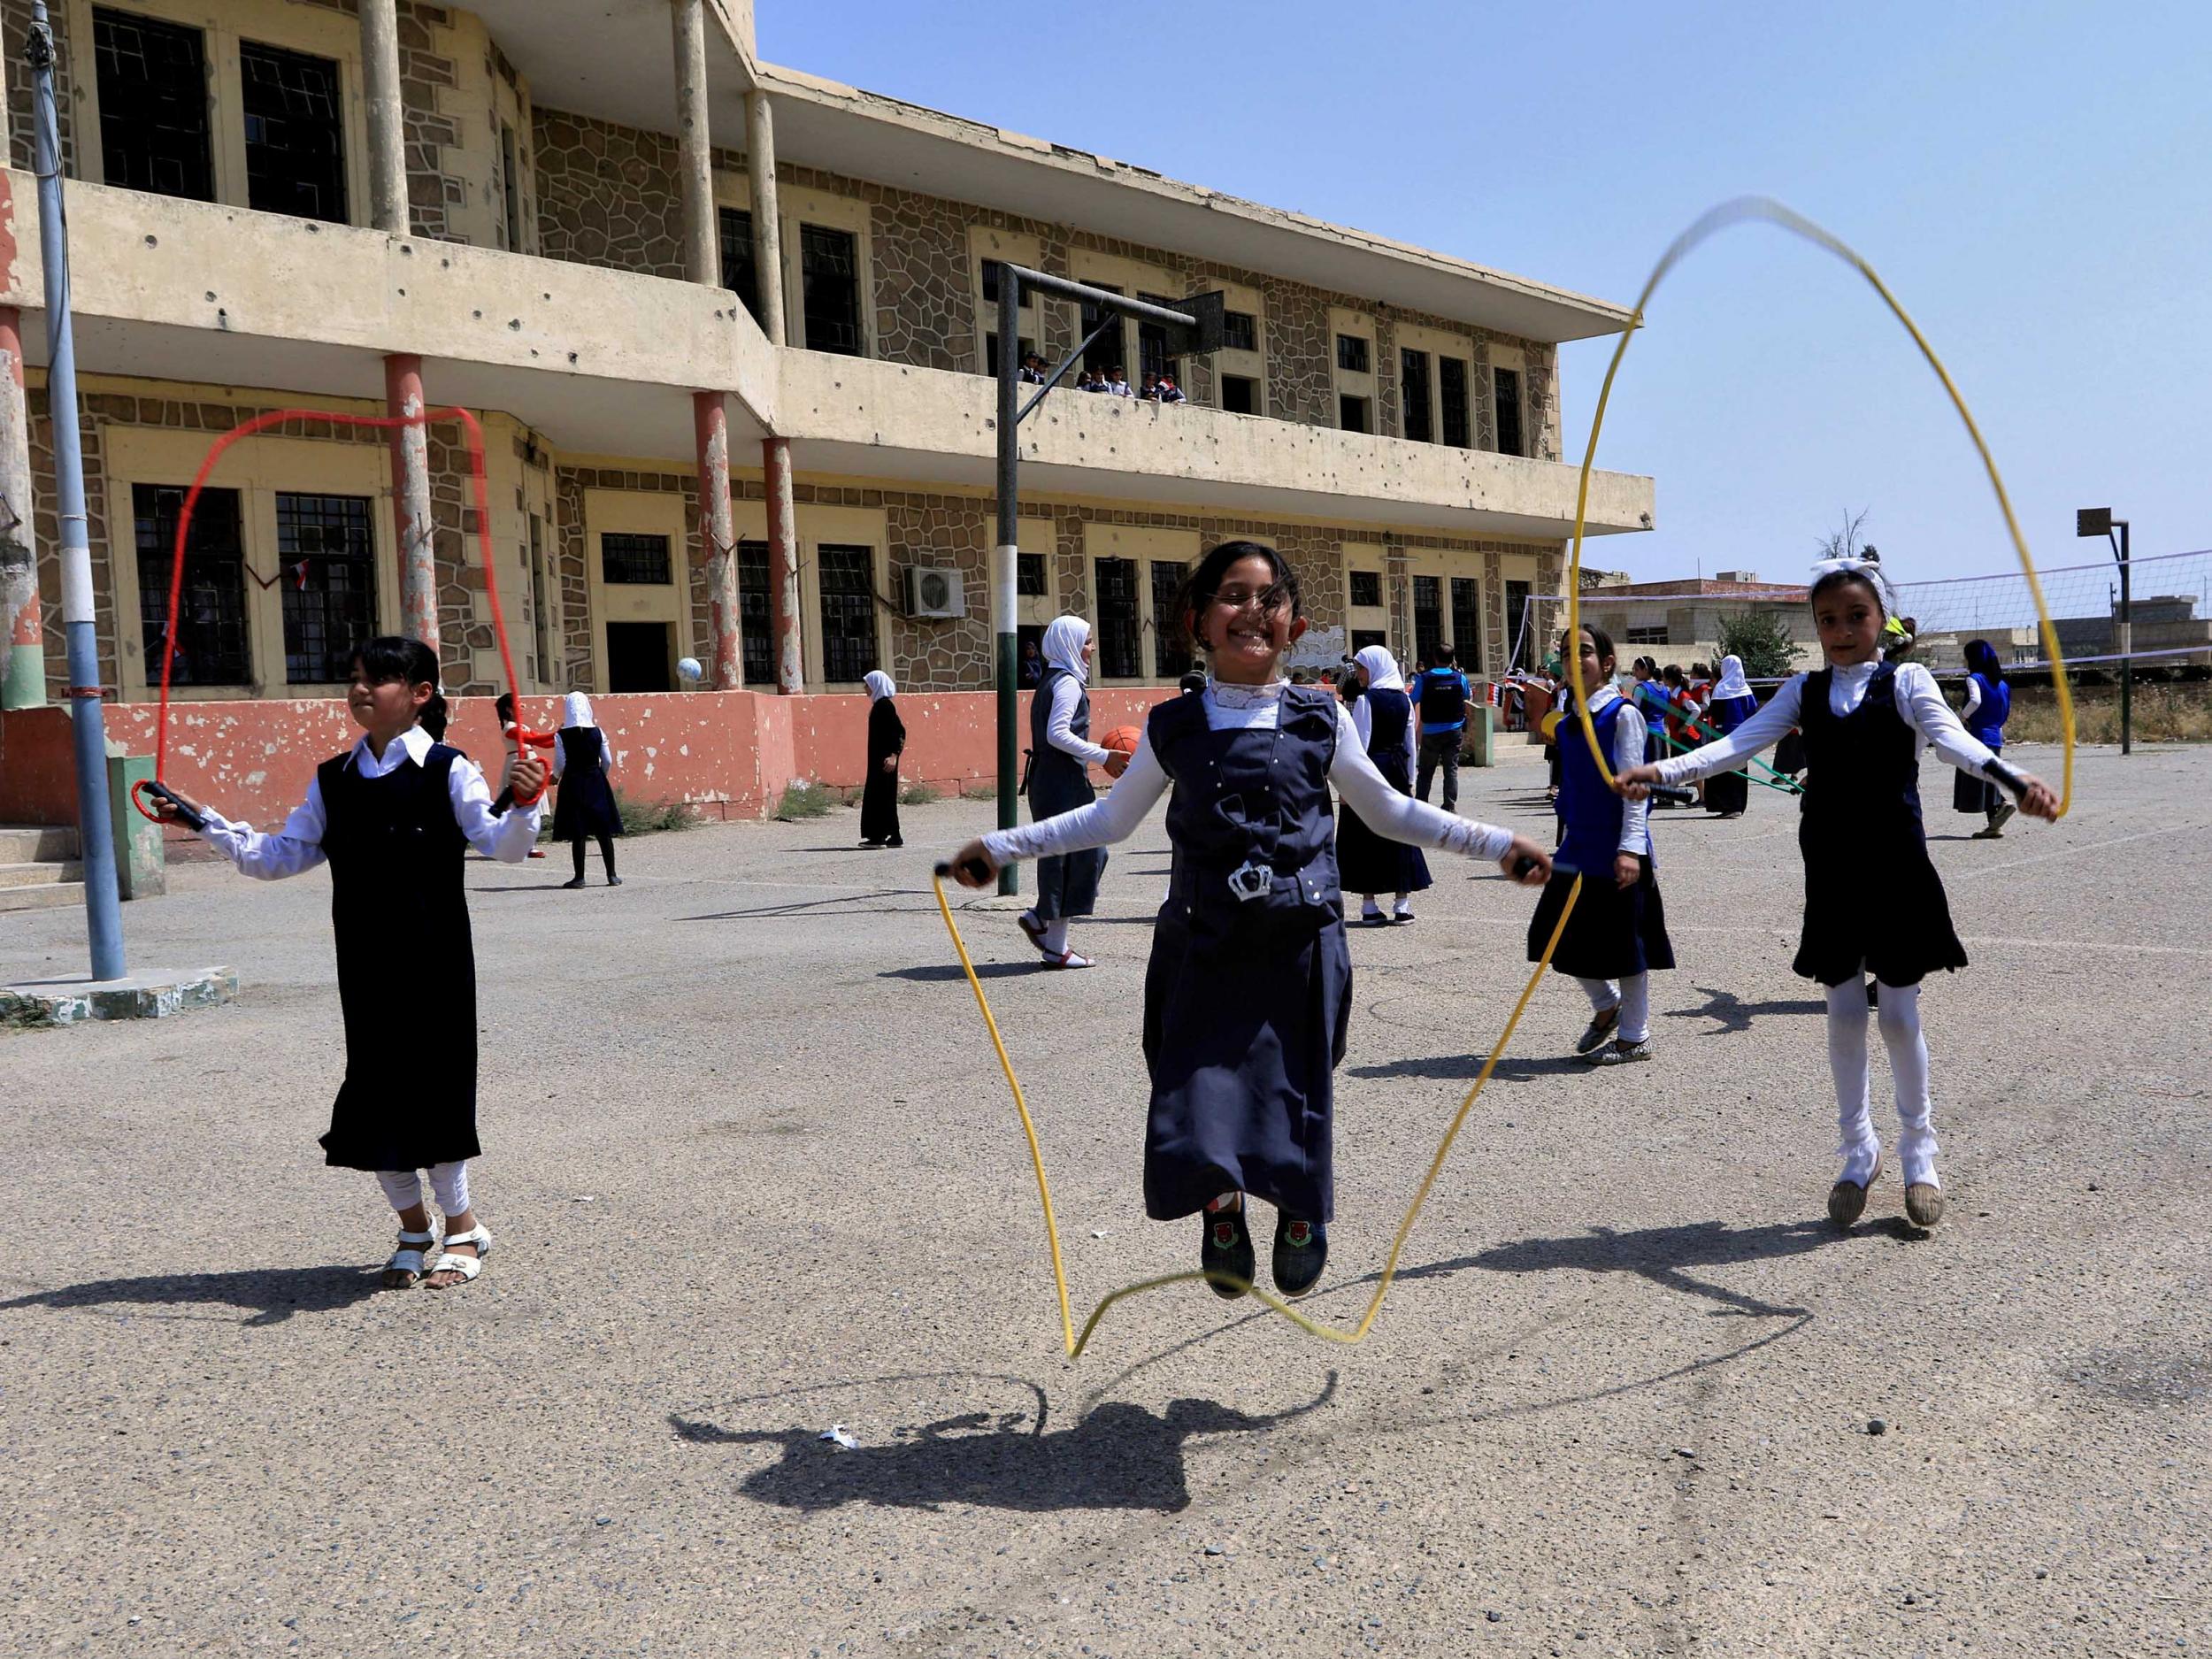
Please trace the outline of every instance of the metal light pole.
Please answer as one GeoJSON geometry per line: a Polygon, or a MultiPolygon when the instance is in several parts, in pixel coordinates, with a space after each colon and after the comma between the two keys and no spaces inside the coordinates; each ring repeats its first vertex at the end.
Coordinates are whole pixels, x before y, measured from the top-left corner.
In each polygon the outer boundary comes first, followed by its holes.
{"type": "Polygon", "coordinates": [[[2122,754],[2131,754],[2131,609],[2130,522],[2113,518],[2110,508],[2078,510],[2078,537],[2104,536],[2112,545],[2118,569],[2119,592],[2115,641],[2121,663],[2120,711],[2122,754]]]}
{"type": "Polygon", "coordinates": [[[35,0],[26,50],[33,78],[35,151],[49,350],[49,397],[54,449],[63,618],[65,631],[82,865],[87,898],[92,979],[119,979],[126,970],[106,771],[107,758],[95,624],[95,594],[88,545],[70,302],[66,226],[53,81],[55,50],[44,0],[35,0]]]}

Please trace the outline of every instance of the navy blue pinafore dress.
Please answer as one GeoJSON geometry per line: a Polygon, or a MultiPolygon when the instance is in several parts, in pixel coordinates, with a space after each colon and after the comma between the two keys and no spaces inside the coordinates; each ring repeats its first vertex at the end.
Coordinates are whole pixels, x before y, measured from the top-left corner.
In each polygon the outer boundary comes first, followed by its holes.
{"type": "MultiPolygon", "coordinates": [[[[1584,877],[1583,890],[1551,961],[1555,972],[1582,979],[1615,979],[1676,966],[1656,876],[1655,848],[1647,830],[1640,880],[1624,892],[1613,877],[1622,830],[1624,803],[1606,783],[1576,718],[1563,718],[1557,737],[1563,782],[1558,805],[1565,833],[1555,856],[1555,869],[1532,918],[1527,936],[1528,961],[1538,961],[1559,919],[1578,870],[1584,877]]],[[[1641,720],[1624,699],[1616,698],[1593,714],[1592,724],[1600,742],[1610,754],[1618,719],[1641,720]]]]}
{"type": "MultiPolygon", "coordinates": [[[[1340,803],[1337,830],[1338,855],[1344,891],[1360,894],[1409,894],[1428,888],[1432,884],[1425,856],[1420,848],[1387,839],[1370,828],[1348,803],[1340,803]]],[[[1415,716],[1412,700],[1403,689],[1370,689],[1363,694],[1371,711],[1371,733],[1366,752],[1388,783],[1402,795],[1413,794],[1406,747],[1406,733],[1415,716]]]]}
{"type": "MultiPolygon", "coordinates": [[[[1057,667],[1048,667],[1031,698],[1032,759],[1027,787],[1033,821],[1087,807],[1097,798],[1084,763],[1049,743],[1047,735],[1056,680],[1072,678],[1057,667]]],[[[1094,849],[1042,858],[1037,861],[1035,915],[1042,921],[1093,915],[1108,857],[1104,849],[1094,849]]],[[[1080,688],[1070,728],[1074,736],[1088,740],[1090,701],[1080,688]]]]}
{"type": "Polygon", "coordinates": [[[1147,1215],[1164,1221],[1190,1215],[1223,1193],[1240,1189],[1306,1220],[1332,1219],[1333,1071],[1345,1052],[1352,972],[1343,925],[1327,779],[1338,741],[1335,697],[1319,687],[1285,687],[1276,729],[1210,730],[1202,697],[1179,697],[1155,707],[1148,723],[1148,744],[1173,784],[1166,823],[1175,850],[1171,894],[1158,916],[1147,976],[1143,1044],[1151,1081],[1144,1179],[1147,1215]]]}
{"type": "Polygon", "coordinates": [[[1832,670],[1823,669],[1804,678],[1800,717],[1808,757],[1799,838],[1805,865],[1805,913],[1793,972],[1832,987],[1870,971],[1881,983],[1902,987],[1916,984],[1930,972],[1964,967],[1969,958],[1954,929],[1942,882],[1927,853],[1919,792],[1918,736],[1895,707],[1896,664],[1886,663],[1876,669],[1861,703],[1847,716],[1835,716],[1829,703],[1832,670]]]}

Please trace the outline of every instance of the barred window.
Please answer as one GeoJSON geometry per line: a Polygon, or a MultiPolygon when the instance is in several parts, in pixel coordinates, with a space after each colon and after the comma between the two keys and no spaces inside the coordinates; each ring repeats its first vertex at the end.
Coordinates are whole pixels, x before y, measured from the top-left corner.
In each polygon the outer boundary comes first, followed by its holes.
{"type": "Polygon", "coordinates": [[[1494,396],[1498,453],[1518,456],[1524,454],[1521,411],[1520,376],[1517,371],[1498,367],[1494,372],[1494,396]]]}
{"type": "Polygon", "coordinates": [[[818,549],[817,566],[821,611],[825,681],[839,683],[858,682],[878,666],[873,549],[866,546],[824,546],[818,549]]]}
{"type": "Polygon", "coordinates": [[[800,227],[801,265],[806,349],[860,357],[864,353],[859,296],[857,237],[851,232],[804,224],[800,227]]]}
{"type": "Polygon", "coordinates": [[[1017,596],[1047,596],[1048,593],[1047,559],[1042,554],[1019,553],[1017,557],[1017,596]]]}
{"type": "Polygon", "coordinates": [[[1453,578],[1450,584],[1453,637],[1458,666],[1471,674],[1482,672],[1480,582],[1478,579],[1453,578]]]}
{"type": "Polygon", "coordinates": [[[1342,372],[1363,373],[1371,371],[1370,343],[1364,337],[1350,334],[1340,334],[1336,336],[1337,367],[1342,372]]]}
{"type": "Polygon", "coordinates": [[[240,46],[250,207],[337,223],[348,222],[339,65],[334,60],[244,42],[240,46]]]}
{"type": "Polygon", "coordinates": [[[1441,578],[1417,575],[1412,579],[1417,657],[1426,665],[1436,663],[1442,643],[1441,578]]]}
{"type": "Polygon", "coordinates": [[[1469,448],[1471,444],[1469,392],[1469,364],[1464,360],[1446,356],[1438,359],[1440,400],[1442,442],[1450,447],[1469,448]]]}
{"type": "Polygon", "coordinates": [[[1139,590],[1137,563],[1130,559],[1102,557],[1095,561],[1098,603],[1098,657],[1102,677],[1110,679],[1135,679],[1142,676],[1139,590]]]}
{"type": "Polygon", "coordinates": [[[1349,577],[1349,602],[1351,605],[1379,607],[1383,603],[1380,572],[1353,570],[1349,577]]]}
{"type": "Polygon", "coordinates": [[[722,286],[735,293],[748,312],[758,322],[761,310],[752,215],[746,210],[725,206],[719,209],[718,224],[722,286]]]}
{"type": "Polygon", "coordinates": [[[1401,349],[1402,436],[1409,441],[1427,442],[1433,439],[1431,398],[1431,361],[1429,353],[1412,349],[1401,349]]]}
{"type": "Polygon", "coordinates": [[[748,686],[773,687],[777,679],[772,634],[772,612],[770,588],[769,545],[765,541],[741,540],[737,547],[739,603],[743,681],[748,686]]]}
{"type": "Polygon", "coordinates": [[[376,633],[375,557],[371,523],[372,501],[367,497],[279,493],[276,501],[280,583],[283,602],[287,681],[292,685],[342,683],[348,678],[354,647],[376,633]]]}
{"type": "Polygon", "coordinates": [[[208,202],[215,200],[204,33],[200,30],[97,8],[93,14],[104,178],[111,185],[208,202]]]}
{"type": "Polygon", "coordinates": [[[1254,351],[1258,350],[1257,319],[1254,314],[1237,311],[1226,311],[1224,314],[1224,349],[1254,351]]]}
{"type": "Polygon", "coordinates": [[[1194,666],[1194,654],[1185,641],[1181,618],[1175,605],[1189,571],[1187,564],[1156,560],[1149,565],[1155,639],[1155,671],[1156,678],[1179,677],[1194,666]]]}
{"type": "MultiPolygon", "coordinates": [[[[245,603],[240,493],[234,489],[206,488],[196,502],[184,557],[170,682],[179,686],[243,686],[253,680],[245,603]]],[[[138,484],[133,491],[143,650],[148,680],[158,684],[168,619],[173,544],[186,489],[181,487],[138,484]]]]}
{"type": "Polygon", "coordinates": [[[618,585],[646,585],[666,584],[673,580],[670,538],[664,534],[618,533],[602,533],[601,539],[603,582],[618,585]]]}

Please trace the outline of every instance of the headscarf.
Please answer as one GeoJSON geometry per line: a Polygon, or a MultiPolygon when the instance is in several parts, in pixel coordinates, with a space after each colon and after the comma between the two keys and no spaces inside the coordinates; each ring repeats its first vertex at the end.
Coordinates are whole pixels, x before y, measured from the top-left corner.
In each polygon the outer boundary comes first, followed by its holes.
{"type": "Polygon", "coordinates": [[[1709,700],[1714,702],[1751,695],[1740,657],[1733,655],[1723,657],[1719,677],[1712,690],[1709,700]]]}
{"type": "Polygon", "coordinates": [[[885,671],[878,670],[868,672],[864,679],[864,684],[869,694],[872,703],[895,695],[895,686],[891,677],[885,671]]]}
{"type": "Polygon", "coordinates": [[[1985,639],[1977,639],[1968,642],[1964,649],[1965,663],[1970,671],[1979,673],[1993,684],[2003,682],[2004,677],[2001,664],[1993,647],[1985,639]]]}
{"type": "Polygon", "coordinates": [[[1385,645],[1371,645],[1358,650],[1353,660],[1360,670],[1368,689],[1405,690],[1403,674],[1394,657],[1385,645]]]}
{"type": "Polygon", "coordinates": [[[1082,653],[1091,634],[1090,624],[1083,618],[1064,614],[1053,619],[1045,629],[1041,641],[1041,653],[1048,666],[1067,673],[1079,684],[1087,683],[1088,668],[1082,653]]]}
{"type": "Polygon", "coordinates": [[[563,727],[591,727],[595,726],[591,704],[587,695],[580,691],[572,691],[565,695],[564,703],[563,727]]]}

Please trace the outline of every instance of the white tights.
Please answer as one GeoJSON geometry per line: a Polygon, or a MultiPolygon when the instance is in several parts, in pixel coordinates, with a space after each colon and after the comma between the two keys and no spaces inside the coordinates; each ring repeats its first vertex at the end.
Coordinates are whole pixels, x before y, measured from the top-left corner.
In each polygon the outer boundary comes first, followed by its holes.
{"type": "MultiPolygon", "coordinates": [[[[1878,987],[1878,1023],[1889,1059],[1901,1129],[1898,1145],[1906,1180],[1936,1182],[1932,1159],[1939,1148],[1932,1130],[1929,1057],[1919,1014],[1920,986],[1896,987],[1882,982],[1878,987]]],[[[1846,1158],[1869,1161],[1878,1145],[1869,1100],[1868,1010],[1864,981],[1856,976],[1826,990],[1828,1048],[1838,1107],[1839,1152],[1846,1158]]]]}
{"type": "MultiPolygon", "coordinates": [[[[429,1166],[430,1183],[440,1210],[449,1217],[467,1214],[471,1207],[467,1160],[457,1160],[429,1166]]],[[[395,1211],[403,1211],[422,1202],[422,1184],[417,1171],[377,1171],[377,1178],[395,1211]]]]}
{"type": "Polygon", "coordinates": [[[1042,949],[1056,956],[1068,950],[1068,934],[1071,918],[1061,916],[1045,923],[1041,941],[1042,949]]]}
{"type": "Polygon", "coordinates": [[[1596,979],[1577,978],[1577,982],[1590,999],[1594,1014],[1601,1015],[1617,1007],[1621,1010],[1616,1034],[1617,1040],[1633,1044],[1647,1041],[1649,1035],[1649,979],[1647,972],[1626,977],[1617,982],[1596,979]]]}

